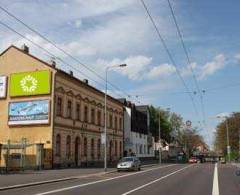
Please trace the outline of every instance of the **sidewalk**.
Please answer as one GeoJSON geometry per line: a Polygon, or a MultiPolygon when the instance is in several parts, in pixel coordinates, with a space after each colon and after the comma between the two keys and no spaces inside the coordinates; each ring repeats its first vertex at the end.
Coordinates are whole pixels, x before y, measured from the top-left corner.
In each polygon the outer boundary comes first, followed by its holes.
{"type": "MultiPolygon", "coordinates": [[[[69,169],[60,169],[52,170],[32,171],[27,171],[16,173],[4,174],[0,175],[0,188],[3,187],[31,183],[40,182],[44,182],[50,180],[56,180],[66,178],[72,179],[75,177],[82,177],[94,174],[103,174],[104,172],[103,168],[71,168],[69,169]]],[[[107,172],[111,172],[117,170],[114,168],[109,168],[107,172]]]]}

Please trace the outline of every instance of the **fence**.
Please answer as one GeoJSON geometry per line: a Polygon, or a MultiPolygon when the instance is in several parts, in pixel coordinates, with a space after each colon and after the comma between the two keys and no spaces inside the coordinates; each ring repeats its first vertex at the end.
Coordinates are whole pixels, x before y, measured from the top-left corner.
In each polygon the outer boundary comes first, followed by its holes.
{"type": "Polygon", "coordinates": [[[28,143],[26,138],[22,138],[21,141],[17,142],[12,142],[11,140],[7,140],[7,142],[2,144],[0,144],[0,168],[1,172],[18,171],[22,171],[28,169],[41,169],[43,165],[43,144],[39,143],[28,143]]]}

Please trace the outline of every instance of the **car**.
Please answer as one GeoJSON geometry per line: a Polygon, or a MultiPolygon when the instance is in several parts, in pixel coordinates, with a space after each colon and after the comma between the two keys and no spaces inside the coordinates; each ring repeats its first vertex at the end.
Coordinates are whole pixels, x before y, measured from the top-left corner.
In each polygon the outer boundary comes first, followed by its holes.
{"type": "Polygon", "coordinates": [[[188,162],[191,163],[198,163],[200,161],[195,157],[191,157],[188,162]]]}
{"type": "Polygon", "coordinates": [[[220,163],[222,164],[226,164],[226,159],[223,157],[220,158],[220,163]]]}
{"type": "Polygon", "coordinates": [[[118,172],[121,171],[128,171],[133,170],[140,171],[141,169],[141,164],[140,160],[136,157],[123,157],[119,162],[117,165],[117,168],[118,172]]]}

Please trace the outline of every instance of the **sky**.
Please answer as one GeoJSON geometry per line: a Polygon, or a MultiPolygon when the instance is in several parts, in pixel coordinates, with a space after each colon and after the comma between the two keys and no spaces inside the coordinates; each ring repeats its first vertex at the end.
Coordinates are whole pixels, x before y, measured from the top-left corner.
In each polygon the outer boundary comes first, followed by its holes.
{"type": "MultiPolygon", "coordinates": [[[[201,133],[209,145],[213,145],[213,134],[216,126],[219,121],[213,117],[220,113],[239,112],[240,104],[240,83],[239,79],[240,61],[240,27],[239,22],[240,14],[239,10],[240,4],[239,0],[203,0],[199,1],[193,0],[184,1],[170,0],[172,4],[178,24],[183,35],[183,39],[190,57],[191,64],[188,63],[179,38],[176,29],[168,4],[167,0],[144,0],[151,14],[175,61],[179,71],[190,90],[188,91],[184,86],[160,41],[153,26],[142,5],[140,0],[74,0],[68,1],[53,0],[49,1],[45,0],[1,0],[0,6],[6,9],[20,19],[76,58],[82,63],[104,77],[104,71],[107,66],[126,63],[128,67],[109,70],[108,76],[111,83],[118,87],[117,89],[109,86],[109,93],[118,98],[130,95],[129,99],[137,104],[150,104],[164,108],[171,108],[171,111],[181,114],[185,120],[191,120],[194,126],[199,126],[201,133]],[[190,67],[192,68],[201,89],[206,92],[202,94],[203,100],[203,107],[200,100],[200,93],[194,94],[197,90],[190,67]],[[191,101],[189,91],[190,91],[197,109],[196,113],[191,101]]],[[[104,91],[104,81],[75,61],[32,32],[0,10],[1,21],[57,56],[57,66],[66,71],[73,70],[69,65],[75,67],[74,75],[82,79],[87,78],[90,84],[104,91]],[[63,59],[68,64],[60,62],[59,58],[63,59]]],[[[52,56],[48,54],[0,24],[0,52],[12,44],[20,47],[24,43],[28,44],[31,53],[49,62],[52,56]]]]}

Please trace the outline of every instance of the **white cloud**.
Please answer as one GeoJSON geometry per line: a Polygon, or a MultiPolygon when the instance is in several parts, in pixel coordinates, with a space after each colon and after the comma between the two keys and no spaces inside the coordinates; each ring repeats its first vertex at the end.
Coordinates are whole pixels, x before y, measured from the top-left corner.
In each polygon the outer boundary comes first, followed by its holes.
{"type": "Polygon", "coordinates": [[[201,72],[199,78],[202,79],[213,74],[218,71],[224,68],[226,64],[225,61],[225,56],[222,54],[220,54],[216,56],[213,60],[213,61],[207,63],[201,68],[201,72]]]}
{"type": "Polygon", "coordinates": [[[240,53],[239,53],[234,56],[238,63],[240,63],[240,53]]]}
{"type": "Polygon", "coordinates": [[[174,72],[175,74],[175,67],[173,65],[167,64],[161,64],[163,65],[156,66],[151,69],[146,75],[145,77],[151,79],[160,78],[158,77],[162,78],[160,77],[166,77],[172,75],[174,72]]]}
{"type": "Polygon", "coordinates": [[[76,28],[80,28],[82,25],[82,20],[79,19],[75,21],[75,26],[76,28]]]}

